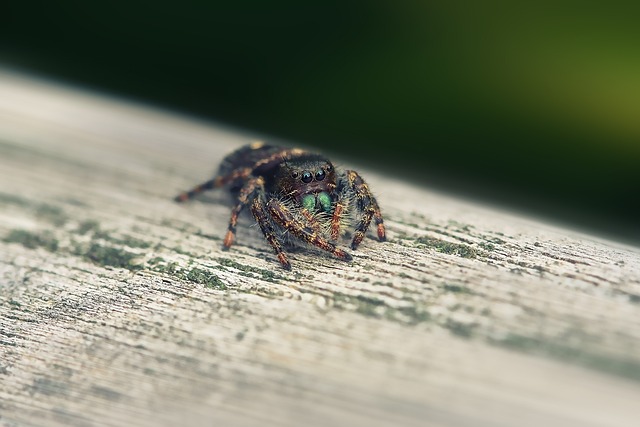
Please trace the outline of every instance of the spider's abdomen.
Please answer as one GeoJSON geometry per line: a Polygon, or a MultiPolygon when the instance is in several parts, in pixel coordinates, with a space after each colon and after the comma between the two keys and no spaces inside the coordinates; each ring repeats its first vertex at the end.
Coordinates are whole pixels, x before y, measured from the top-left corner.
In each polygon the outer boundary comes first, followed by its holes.
{"type": "MultiPolygon", "coordinates": [[[[226,156],[222,161],[219,167],[218,176],[225,176],[236,170],[244,168],[250,168],[254,169],[253,175],[269,176],[282,160],[280,154],[284,153],[288,150],[283,147],[269,145],[265,145],[261,143],[256,143],[244,146],[226,156]],[[262,162],[262,166],[255,167],[262,162]]],[[[229,189],[233,192],[238,191],[244,183],[244,179],[238,179],[229,183],[229,189]]]]}
{"type": "MultiPolygon", "coordinates": [[[[219,167],[218,175],[223,176],[228,174],[237,169],[252,167],[261,160],[268,158],[272,158],[272,156],[277,154],[286,150],[285,148],[276,146],[266,145],[261,145],[257,144],[246,145],[231,153],[224,158],[219,167]]],[[[273,167],[277,166],[277,164],[271,166],[273,167]]]]}

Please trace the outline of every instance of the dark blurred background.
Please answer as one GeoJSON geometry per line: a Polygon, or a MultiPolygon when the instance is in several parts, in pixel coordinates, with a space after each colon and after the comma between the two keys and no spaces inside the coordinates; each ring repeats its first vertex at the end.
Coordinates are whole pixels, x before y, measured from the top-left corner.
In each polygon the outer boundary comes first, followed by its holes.
{"type": "Polygon", "coordinates": [[[0,65],[156,105],[303,144],[316,146],[414,182],[535,214],[560,223],[636,244],[640,243],[640,220],[634,205],[640,191],[640,2],[541,2],[377,1],[289,1],[183,2],[151,1],[108,2],[66,1],[40,2],[14,0],[0,8],[0,65]]]}

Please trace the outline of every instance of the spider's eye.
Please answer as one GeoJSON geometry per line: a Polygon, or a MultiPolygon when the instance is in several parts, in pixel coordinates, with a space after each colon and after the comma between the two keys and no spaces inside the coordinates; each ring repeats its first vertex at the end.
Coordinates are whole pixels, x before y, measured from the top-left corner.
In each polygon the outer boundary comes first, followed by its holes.
{"type": "Polygon", "coordinates": [[[325,177],[325,172],[321,169],[320,169],[316,172],[315,177],[317,181],[322,181],[325,177]]]}
{"type": "Polygon", "coordinates": [[[292,172],[291,173],[291,177],[295,179],[299,177],[299,172],[295,171],[294,171],[292,172]]]}
{"type": "Polygon", "coordinates": [[[326,171],[329,172],[333,169],[331,164],[327,164],[325,168],[326,171]]]}
{"type": "Polygon", "coordinates": [[[313,177],[311,173],[307,171],[306,171],[304,172],[303,172],[301,180],[305,183],[308,183],[312,181],[313,177]]]}

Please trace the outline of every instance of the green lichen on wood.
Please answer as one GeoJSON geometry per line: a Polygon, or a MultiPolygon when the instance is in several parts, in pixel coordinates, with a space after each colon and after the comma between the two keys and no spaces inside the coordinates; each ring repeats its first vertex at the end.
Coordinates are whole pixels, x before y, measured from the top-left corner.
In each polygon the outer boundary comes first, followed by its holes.
{"type": "Polygon", "coordinates": [[[8,235],[3,238],[3,241],[7,243],[18,243],[29,249],[43,248],[51,252],[57,251],[59,247],[59,243],[52,233],[48,231],[39,232],[39,233],[27,231],[28,230],[15,229],[17,230],[11,230],[8,235]]]}
{"type": "Polygon", "coordinates": [[[56,206],[48,204],[39,204],[36,208],[35,212],[37,217],[50,223],[57,227],[61,227],[67,222],[68,218],[67,214],[60,208],[56,206]]]}
{"type": "Polygon", "coordinates": [[[397,317],[401,317],[402,321],[411,325],[415,325],[421,323],[428,322],[432,320],[430,315],[427,311],[422,308],[415,305],[409,305],[411,306],[401,307],[392,310],[387,313],[387,318],[394,320],[398,320],[397,317]]]}
{"type": "Polygon", "coordinates": [[[242,275],[250,277],[254,277],[255,274],[259,275],[261,279],[271,282],[276,282],[285,278],[284,276],[277,274],[272,271],[251,266],[242,264],[232,260],[228,258],[218,258],[217,261],[221,266],[226,267],[232,268],[240,271],[242,275]]]}
{"type": "Polygon", "coordinates": [[[159,273],[173,274],[177,272],[180,268],[179,269],[179,264],[176,262],[172,262],[168,263],[155,265],[151,268],[151,270],[159,273]]]}
{"type": "Polygon", "coordinates": [[[94,231],[99,229],[99,224],[97,221],[93,220],[89,219],[91,220],[86,220],[79,223],[78,227],[76,228],[76,232],[81,235],[84,235],[91,231],[94,231]]]}
{"type": "Polygon", "coordinates": [[[190,282],[199,284],[203,284],[205,287],[214,289],[227,290],[227,285],[214,274],[206,270],[199,268],[193,268],[182,274],[182,278],[190,282]]]}
{"type": "Polygon", "coordinates": [[[93,240],[100,240],[132,248],[138,248],[145,249],[151,247],[151,243],[128,235],[117,236],[116,232],[102,229],[99,222],[95,220],[90,219],[80,222],[75,231],[80,235],[85,235],[90,233],[93,240]]]}
{"type": "Polygon", "coordinates": [[[451,255],[456,255],[465,258],[476,258],[479,252],[474,248],[468,245],[450,242],[435,238],[426,236],[422,236],[415,239],[418,247],[433,249],[439,252],[451,255]]]}
{"type": "Polygon", "coordinates": [[[32,201],[22,197],[5,193],[0,193],[0,204],[9,204],[25,208],[31,211],[35,216],[37,218],[50,223],[58,227],[64,225],[68,219],[68,215],[60,207],[46,203],[41,203],[36,201],[32,201]]]}
{"type": "Polygon", "coordinates": [[[443,289],[447,292],[455,293],[468,294],[473,294],[473,292],[467,287],[461,285],[451,284],[444,284],[443,289]]]}
{"type": "Polygon", "coordinates": [[[168,262],[161,257],[156,256],[147,261],[147,269],[159,273],[169,275],[179,280],[187,281],[192,283],[201,284],[208,288],[215,289],[226,290],[227,286],[221,279],[210,271],[199,267],[187,268],[181,268],[177,262],[168,262]]]}
{"type": "Polygon", "coordinates": [[[82,245],[75,242],[73,248],[61,248],[59,242],[50,231],[32,232],[25,230],[13,230],[2,240],[7,243],[18,243],[29,249],[43,248],[51,252],[68,252],[77,255],[98,265],[104,266],[108,266],[127,269],[131,271],[136,271],[142,268],[134,260],[138,255],[120,248],[107,246],[93,242],[88,245],[82,245]]]}
{"type": "Polygon", "coordinates": [[[477,325],[462,322],[451,319],[447,319],[443,326],[455,335],[459,337],[467,339],[473,337],[473,332],[477,325]]]}
{"type": "Polygon", "coordinates": [[[140,248],[145,249],[150,247],[152,245],[150,243],[143,240],[132,237],[128,235],[123,235],[122,237],[118,237],[112,232],[98,228],[94,229],[93,238],[96,239],[101,239],[113,243],[120,245],[126,246],[132,248],[140,248]]]}
{"type": "Polygon", "coordinates": [[[31,205],[31,202],[26,199],[22,197],[11,194],[4,193],[0,193],[0,203],[3,204],[10,204],[18,206],[27,206],[31,205]]]}
{"type": "Polygon", "coordinates": [[[495,246],[493,243],[485,242],[481,242],[477,245],[481,248],[487,251],[487,252],[491,252],[495,250],[495,246]]]}
{"type": "Polygon", "coordinates": [[[333,307],[340,310],[348,310],[368,317],[388,320],[409,325],[417,325],[417,324],[431,321],[430,315],[424,308],[414,304],[402,307],[392,307],[386,304],[384,300],[363,295],[352,296],[340,293],[333,295],[333,307]]]}
{"type": "Polygon", "coordinates": [[[86,251],[80,250],[79,255],[88,260],[96,264],[103,266],[108,266],[127,269],[131,271],[136,271],[141,269],[140,265],[134,262],[134,260],[138,255],[120,248],[116,248],[102,245],[93,242],[86,251]]]}

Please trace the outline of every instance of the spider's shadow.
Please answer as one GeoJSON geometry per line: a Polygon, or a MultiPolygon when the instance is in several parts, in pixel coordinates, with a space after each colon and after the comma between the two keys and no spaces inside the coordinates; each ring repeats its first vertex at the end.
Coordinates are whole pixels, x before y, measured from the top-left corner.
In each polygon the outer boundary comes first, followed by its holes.
{"type": "Polygon", "coordinates": [[[212,192],[205,194],[201,194],[193,198],[193,202],[201,203],[209,205],[216,205],[227,206],[231,209],[235,202],[235,198],[227,192],[217,191],[219,192],[212,192]]]}

